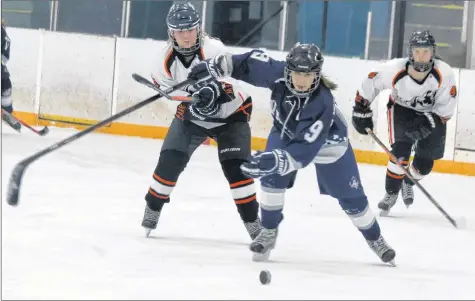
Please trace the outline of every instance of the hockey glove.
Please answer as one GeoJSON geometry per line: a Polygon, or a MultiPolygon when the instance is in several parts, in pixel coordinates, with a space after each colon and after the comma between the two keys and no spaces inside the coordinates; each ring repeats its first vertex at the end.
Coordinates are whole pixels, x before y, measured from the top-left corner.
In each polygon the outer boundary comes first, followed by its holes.
{"type": "Polygon", "coordinates": [[[224,55],[220,55],[210,59],[202,61],[193,67],[188,75],[188,78],[195,80],[198,85],[200,81],[206,80],[213,79],[217,80],[224,77],[224,72],[223,68],[224,64],[226,64],[224,55]]]}
{"type": "Polygon", "coordinates": [[[365,99],[359,96],[359,93],[355,101],[355,106],[353,107],[352,118],[352,123],[359,134],[368,135],[366,128],[373,130],[374,125],[372,120],[373,114],[372,110],[371,110],[369,102],[365,99]]]}
{"type": "Polygon", "coordinates": [[[421,140],[427,138],[432,132],[435,127],[441,124],[441,119],[436,115],[427,111],[426,113],[418,113],[417,117],[407,123],[407,127],[405,133],[407,137],[414,141],[421,140]]]}
{"type": "Polygon", "coordinates": [[[192,105],[196,110],[199,113],[204,116],[209,117],[216,115],[220,111],[220,106],[218,100],[222,94],[222,88],[219,82],[213,80],[208,82],[207,84],[192,94],[193,103],[192,105]]]}
{"type": "Polygon", "coordinates": [[[243,174],[251,178],[257,178],[273,174],[277,174],[284,175],[289,168],[289,161],[286,155],[286,152],[280,149],[276,149],[270,152],[263,152],[259,151],[250,157],[249,161],[241,164],[241,170],[243,174]]]}

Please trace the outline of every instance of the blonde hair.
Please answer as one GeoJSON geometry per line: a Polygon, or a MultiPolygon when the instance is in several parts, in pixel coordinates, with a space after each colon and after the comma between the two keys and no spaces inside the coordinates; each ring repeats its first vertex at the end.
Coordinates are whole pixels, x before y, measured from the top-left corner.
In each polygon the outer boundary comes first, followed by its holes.
{"type": "Polygon", "coordinates": [[[325,86],[331,90],[336,90],[338,87],[338,85],[332,81],[327,77],[323,75],[321,77],[321,83],[325,86]]]}

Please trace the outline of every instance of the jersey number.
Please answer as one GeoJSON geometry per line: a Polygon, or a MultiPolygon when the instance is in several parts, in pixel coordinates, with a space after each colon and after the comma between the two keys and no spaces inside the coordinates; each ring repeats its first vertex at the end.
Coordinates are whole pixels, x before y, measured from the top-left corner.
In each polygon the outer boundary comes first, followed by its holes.
{"type": "Polygon", "coordinates": [[[262,52],[256,52],[258,51],[254,52],[253,52],[250,57],[251,58],[264,62],[268,62],[269,61],[269,57],[267,56],[268,55],[262,52]]]}
{"type": "Polygon", "coordinates": [[[316,122],[309,127],[308,132],[304,134],[304,139],[309,143],[313,143],[319,136],[323,128],[323,123],[321,120],[317,120],[316,122]]]}

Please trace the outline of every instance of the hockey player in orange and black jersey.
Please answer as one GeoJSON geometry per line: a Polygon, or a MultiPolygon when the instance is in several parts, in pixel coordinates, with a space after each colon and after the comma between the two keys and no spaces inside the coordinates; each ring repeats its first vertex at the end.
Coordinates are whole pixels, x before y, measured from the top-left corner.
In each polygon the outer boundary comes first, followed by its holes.
{"type": "MultiPolygon", "coordinates": [[[[436,44],[433,35],[428,31],[418,31],[413,33],[409,41],[408,58],[401,58],[388,61],[372,72],[363,81],[361,88],[357,93],[352,120],[357,131],[362,134],[367,134],[365,128],[373,129],[372,113],[370,104],[382,90],[388,89],[392,90],[388,104],[387,114],[390,144],[393,153],[408,170],[413,178],[418,182],[431,172],[435,160],[441,159],[444,155],[446,135],[446,122],[453,116],[457,103],[457,92],[455,76],[450,66],[435,56],[436,44]],[[415,154],[412,163],[408,166],[413,147],[415,154]]],[[[386,194],[378,206],[382,210],[381,215],[387,215],[390,209],[395,205],[400,190],[404,203],[409,207],[414,201],[413,184],[395,162],[389,161],[386,174],[386,194]]]]}
{"type": "MultiPolygon", "coordinates": [[[[171,94],[176,97],[193,93],[193,103],[180,103],[161,148],[159,160],[154,172],[151,185],[145,197],[146,205],[142,225],[146,230],[146,236],[156,227],[164,204],[170,202],[170,197],[179,177],[196,148],[209,137],[217,142],[218,154],[224,175],[228,181],[237,210],[251,238],[255,238],[261,230],[261,224],[258,215],[259,206],[256,200],[254,181],[242,173],[240,166],[250,155],[251,132],[249,122],[252,109],[252,99],[239,87],[228,83],[214,81],[195,85],[171,94]]],[[[161,61],[155,68],[154,77],[155,84],[165,89],[186,80],[192,67],[207,57],[213,57],[227,50],[221,41],[208,36],[200,30],[200,18],[192,4],[175,4],[171,7],[167,16],[167,24],[169,32],[169,43],[160,55],[161,61]]]]}

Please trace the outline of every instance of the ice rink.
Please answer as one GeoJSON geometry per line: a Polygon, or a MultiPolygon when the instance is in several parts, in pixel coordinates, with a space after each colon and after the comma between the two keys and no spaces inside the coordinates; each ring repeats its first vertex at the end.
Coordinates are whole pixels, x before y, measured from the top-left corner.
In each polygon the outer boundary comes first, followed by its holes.
{"type": "MultiPolygon", "coordinates": [[[[157,228],[147,240],[140,225],[145,204],[144,196],[149,186],[162,141],[100,134],[91,134],[35,162],[25,173],[18,207],[10,207],[5,201],[7,182],[14,164],[29,155],[75,132],[68,129],[51,128],[48,136],[38,137],[25,131],[21,135],[3,125],[2,149],[2,299],[286,299],[475,299],[475,177],[469,177],[434,173],[421,183],[453,217],[465,216],[468,222],[467,230],[456,230],[415,187],[415,204],[408,210],[400,201],[394,208],[390,217],[379,219],[385,238],[396,251],[396,267],[385,266],[371,250],[334,199],[319,195],[313,166],[299,172],[295,187],[287,193],[285,220],[281,225],[278,241],[270,262],[262,263],[251,262],[250,240],[238,214],[217,158],[217,149],[212,146],[200,146],[179,181],[169,205],[165,206],[157,228]],[[272,272],[272,283],[266,286],[259,284],[258,275],[263,268],[272,272]]],[[[372,207],[376,211],[378,201],[384,194],[385,166],[360,165],[362,181],[372,207]]]]}

